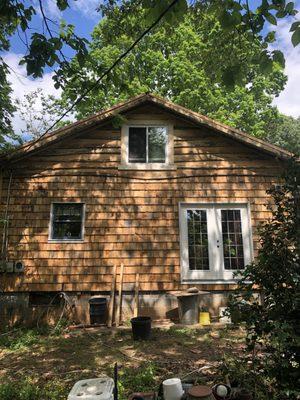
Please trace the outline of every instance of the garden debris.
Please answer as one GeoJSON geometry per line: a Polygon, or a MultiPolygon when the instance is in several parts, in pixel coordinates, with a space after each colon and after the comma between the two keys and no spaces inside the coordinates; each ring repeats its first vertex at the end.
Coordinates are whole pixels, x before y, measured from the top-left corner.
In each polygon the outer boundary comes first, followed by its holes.
{"type": "Polygon", "coordinates": [[[135,392],[129,396],[129,400],[156,400],[156,393],[154,392],[135,392]]]}

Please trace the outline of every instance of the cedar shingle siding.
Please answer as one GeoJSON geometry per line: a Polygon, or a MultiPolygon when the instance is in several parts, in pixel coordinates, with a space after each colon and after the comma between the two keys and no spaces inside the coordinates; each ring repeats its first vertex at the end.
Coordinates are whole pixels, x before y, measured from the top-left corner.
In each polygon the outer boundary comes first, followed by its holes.
{"type": "MultiPolygon", "coordinates": [[[[110,291],[113,265],[123,262],[125,266],[124,288],[130,290],[134,285],[136,272],[140,273],[140,290],[167,290],[182,289],[188,286],[180,284],[179,202],[218,203],[250,203],[254,250],[258,248],[257,226],[268,217],[266,188],[278,182],[285,163],[272,155],[226,136],[207,126],[202,126],[186,119],[180,118],[156,105],[143,104],[139,108],[125,111],[123,116],[142,120],[165,120],[174,126],[174,164],[177,169],[157,171],[125,170],[119,169],[121,157],[121,128],[114,128],[110,121],[89,128],[75,137],[67,137],[44,148],[37,153],[4,165],[1,210],[4,215],[10,169],[12,176],[9,205],[8,256],[9,260],[23,260],[26,273],[17,275],[13,274],[2,277],[2,288],[6,291],[110,291]],[[51,243],[48,239],[51,202],[81,202],[86,204],[84,241],[77,243],[51,243]]],[[[229,289],[228,284],[198,285],[203,289],[229,289]]]]}

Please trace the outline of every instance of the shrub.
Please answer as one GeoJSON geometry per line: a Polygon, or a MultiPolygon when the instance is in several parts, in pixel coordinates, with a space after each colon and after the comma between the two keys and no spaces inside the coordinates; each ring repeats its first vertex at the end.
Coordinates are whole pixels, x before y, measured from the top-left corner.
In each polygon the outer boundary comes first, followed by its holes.
{"type": "Polygon", "coordinates": [[[56,381],[52,381],[43,386],[36,383],[30,380],[23,380],[18,382],[12,381],[0,384],[0,399],[3,400],[65,400],[70,389],[60,382],[56,381]]]}
{"type": "MultiPolygon", "coordinates": [[[[231,314],[235,316],[239,315],[242,320],[246,322],[247,339],[247,349],[252,355],[250,367],[262,371],[268,382],[272,382],[273,394],[270,398],[274,399],[277,393],[278,398],[287,399],[297,398],[296,382],[299,377],[299,331],[298,313],[300,302],[300,258],[299,254],[300,228],[300,209],[299,202],[300,176],[299,165],[293,164],[281,187],[272,187],[268,192],[273,197],[272,218],[261,227],[260,234],[261,247],[256,261],[244,269],[237,292],[232,296],[229,307],[231,314]],[[262,351],[263,357],[258,356],[262,351]],[[261,296],[258,296],[258,287],[261,296]]],[[[248,366],[245,371],[249,371],[249,359],[248,366]]]]}

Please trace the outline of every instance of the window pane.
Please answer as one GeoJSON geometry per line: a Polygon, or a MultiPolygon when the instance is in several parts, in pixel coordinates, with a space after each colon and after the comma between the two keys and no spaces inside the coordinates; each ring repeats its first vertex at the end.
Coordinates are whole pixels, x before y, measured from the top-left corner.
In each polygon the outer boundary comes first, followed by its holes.
{"type": "Polygon", "coordinates": [[[208,238],[207,233],[207,227],[206,210],[187,210],[188,231],[188,235],[189,267],[190,270],[209,270],[208,238]]]}
{"type": "Polygon", "coordinates": [[[82,204],[53,204],[53,206],[54,220],[59,222],[60,221],[81,221],[82,209],[82,204]]]}
{"type": "Polygon", "coordinates": [[[241,215],[240,210],[221,210],[222,228],[223,247],[224,259],[224,265],[226,270],[235,270],[244,268],[244,259],[243,242],[241,226],[241,215]]]}
{"type": "Polygon", "coordinates": [[[129,162],[138,162],[145,163],[146,161],[146,128],[142,127],[132,127],[130,128],[129,129],[129,139],[128,137],[129,143],[129,162]]]}
{"type": "Polygon", "coordinates": [[[73,222],[75,223],[69,222],[64,223],[66,222],[59,223],[55,222],[53,225],[53,239],[81,239],[81,222],[73,222]]]}
{"type": "Polygon", "coordinates": [[[166,159],[166,153],[167,133],[166,128],[162,127],[149,127],[148,130],[148,162],[152,162],[165,163],[166,159]]]}
{"type": "Polygon", "coordinates": [[[57,203],[53,205],[52,230],[52,239],[82,239],[82,230],[83,208],[83,204],[59,204],[57,203]]]}

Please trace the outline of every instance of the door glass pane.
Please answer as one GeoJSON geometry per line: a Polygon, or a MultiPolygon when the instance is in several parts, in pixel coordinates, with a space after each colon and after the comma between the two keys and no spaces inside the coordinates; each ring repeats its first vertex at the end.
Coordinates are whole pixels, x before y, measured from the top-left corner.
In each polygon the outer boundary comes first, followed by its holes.
{"type": "Polygon", "coordinates": [[[166,154],[167,133],[166,128],[162,127],[149,127],[148,130],[148,162],[150,162],[165,163],[166,159],[166,154]]]}
{"type": "Polygon", "coordinates": [[[187,210],[188,236],[189,270],[209,270],[209,260],[208,245],[207,222],[207,214],[205,210],[187,210]]]}
{"type": "Polygon", "coordinates": [[[221,210],[222,230],[223,249],[224,257],[224,265],[226,270],[236,270],[244,268],[244,257],[243,242],[241,220],[241,214],[240,210],[221,210]]]}
{"type": "Polygon", "coordinates": [[[128,147],[129,145],[129,162],[138,162],[145,163],[146,161],[146,128],[142,127],[132,127],[130,128],[129,129],[129,139],[128,137],[129,142],[128,147]]]}

